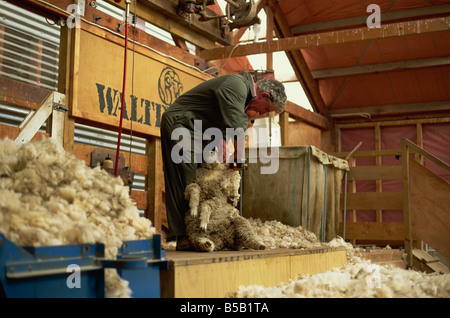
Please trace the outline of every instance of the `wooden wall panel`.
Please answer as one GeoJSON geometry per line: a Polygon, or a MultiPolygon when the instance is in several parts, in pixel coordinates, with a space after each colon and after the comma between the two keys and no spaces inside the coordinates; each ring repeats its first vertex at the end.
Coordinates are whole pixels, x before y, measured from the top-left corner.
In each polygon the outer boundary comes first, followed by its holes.
{"type": "MultiPolygon", "coordinates": [[[[347,240],[372,241],[402,241],[404,238],[404,226],[402,222],[385,222],[381,223],[373,222],[362,222],[352,223],[350,222],[346,224],[346,236],[345,234],[347,240]]],[[[340,226],[340,231],[342,231],[342,223],[340,226]]]]}
{"type": "Polygon", "coordinates": [[[230,293],[237,291],[240,285],[246,286],[256,284],[268,287],[275,286],[295,278],[300,274],[315,274],[341,267],[347,262],[346,252],[344,248],[318,248],[305,250],[291,249],[270,249],[262,251],[251,250],[231,251],[222,251],[207,253],[167,251],[166,256],[170,260],[169,269],[161,272],[161,296],[168,298],[208,298],[212,297],[219,298],[227,297],[230,293]]]}
{"type": "MultiPolygon", "coordinates": [[[[356,209],[357,210],[371,210],[382,209],[386,210],[391,209],[402,209],[402,192],[360,192],[356,193],[347,193],[347,201],[346,208],[350,210],[356,209]]],[[[341,194],[341,210],[344,206],[344,198],[341,194]]]]}

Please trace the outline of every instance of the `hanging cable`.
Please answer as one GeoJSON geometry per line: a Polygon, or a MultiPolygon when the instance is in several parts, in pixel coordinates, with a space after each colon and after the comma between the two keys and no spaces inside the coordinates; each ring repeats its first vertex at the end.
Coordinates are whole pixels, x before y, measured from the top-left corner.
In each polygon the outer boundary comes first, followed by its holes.
{"type": "Polygon", "coordinates": [[[125,102],[126,75],[127,67],[127,61],[128,39],[128,16],[129,16],[131,0],[126,0],[125,25],[125,37],[124,62],[123,83],[121,105],[120,119],[119,128],[118,141],[117,145],[116,158],[114,173],[114,176],[117,177],[117,173],[119,160],[120,149],[121,137],[122,131],[123,117],[125,102]]]}
{"type": "MultiPolygon", "coordinates": [[[[134,0],[134,14],[133,23],[134,27],[133,34],[133,48],[132,69],[132,95],[134,98],[134,85],[135,65],[135,41],[136,37],[137,17],[137,6],[136,1],[138,0],[134,0]]],[[[133,128],[133,121],[131,118],[130,123],[130,140],[129,161],[129,168],[131,172],[132,162],[131,158],[132,148],[133,128]]]]}

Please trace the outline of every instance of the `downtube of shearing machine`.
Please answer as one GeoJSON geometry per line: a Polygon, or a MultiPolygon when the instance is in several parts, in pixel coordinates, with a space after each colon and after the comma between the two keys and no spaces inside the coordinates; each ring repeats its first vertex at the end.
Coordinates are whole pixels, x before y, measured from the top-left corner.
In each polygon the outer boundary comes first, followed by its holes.
{"type": "Polygon", "coordinates": [[[119,160],[120,149],[122,129],[123,120],[123,116],[125,100],[126,77],[127,67],[127,62],[128,40],[128,19],[129,17],[131,0],[126,0],[125,3],[126,3],[125,26],[125,33],[124,56],[124,64],[123,79],[123,83],[121,103],[121,108],[119,128],[118,136],[118,140],[116,154],[116,159],[114,171],[114,176],[117,177],[117,173],[119,160]]]}

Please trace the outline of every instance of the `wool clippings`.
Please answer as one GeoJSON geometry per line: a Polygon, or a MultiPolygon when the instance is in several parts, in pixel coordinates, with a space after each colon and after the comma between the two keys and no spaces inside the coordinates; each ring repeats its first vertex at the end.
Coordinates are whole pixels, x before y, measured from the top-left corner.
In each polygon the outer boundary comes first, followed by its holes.
{"type": "Polygon", "coordinates": [[[330,271],[313,275],[307,274],[301,274],[287,282],[271,287],[265,287],[260,285],[240,286],[238,290],[227,296],[234,298],[424,298],[428,297],[437,298],[450,298],[450,274],[428,274],[399,268],[388,265],[379,265],[358,257],[356,251],[351,244],[338,237],[329,242],[320,242],[314,234],[300,227],[291,227],[276,221],[269,221],[263,222],[258,219],[250,219],[251,224],[268,248],[298,248],[302,249],[318,247],[329,247],[333,248],[342,247],[346,249],[348,262],[341,268],[336,268],[330,271]]]}
{"type": "MultiPolygon", "coordinates": [[[[93,168],[86,166],[85,162],[68,153],[51,139],[45,139],[21,145],[17,145],[9,139],[0,140],[0,231],[17,246],[50,246],[57,245],[105,243],[105,258],[116,259],[118,249],[124,241],[150,239],[156,231],[149,220],[140,216],[139,211],[120,178],[115,178],[99,167],[93,168]]],[[[105,292],[107,297],[130,297],[132,293],[128,286],[128,282],[120,278],[115,269],[105,269],[105,292]]]]}

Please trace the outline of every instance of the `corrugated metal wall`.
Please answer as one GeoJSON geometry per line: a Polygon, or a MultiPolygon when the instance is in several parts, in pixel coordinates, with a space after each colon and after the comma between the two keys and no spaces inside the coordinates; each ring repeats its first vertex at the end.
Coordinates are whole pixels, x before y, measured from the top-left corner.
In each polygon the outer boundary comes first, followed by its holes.
{"type": "Polygon", "coordinates": [[[1,75],[7,77],[27,83],[37,85],[49,89],[54,89],[57,85],[59,46],[59,27],[47,23],[45,19],[37,15],[17,7],[2,0],[0,3],[0,23],[3,27],[2,34],[3,45],[1,75]]]}
{"type": "MultiPolygon", "coordinates": [[[[0,2],[0,75],[9,78],[48,89],[57,90],[59,54],[60,28],[54,22],[2,0],[0,2]]],[[[117,149],[117,133],[115,132],[79,124],[75,124],[75,142],[113,149],[117,149]]],[[[28,109],[0,102],[0,124],[18,126],[28,113],[28,109]]],[[[131,144],[132,153],[145,154],[146,144],[145,139],[133,136],[131,144]]],[[[132,186],[133,190],[145,190],[145,174],[136,174],[132,186]]],[[[109,14],[121,16],[120,10],[105,5],[102,1],[98,1],[99,9],[104,10],[109,14]]],[[[121,151],[130,151],[130,135],[122,134],[121,151]]],[[[45,124],[40,130],[46,132],[45,124]]]]}

